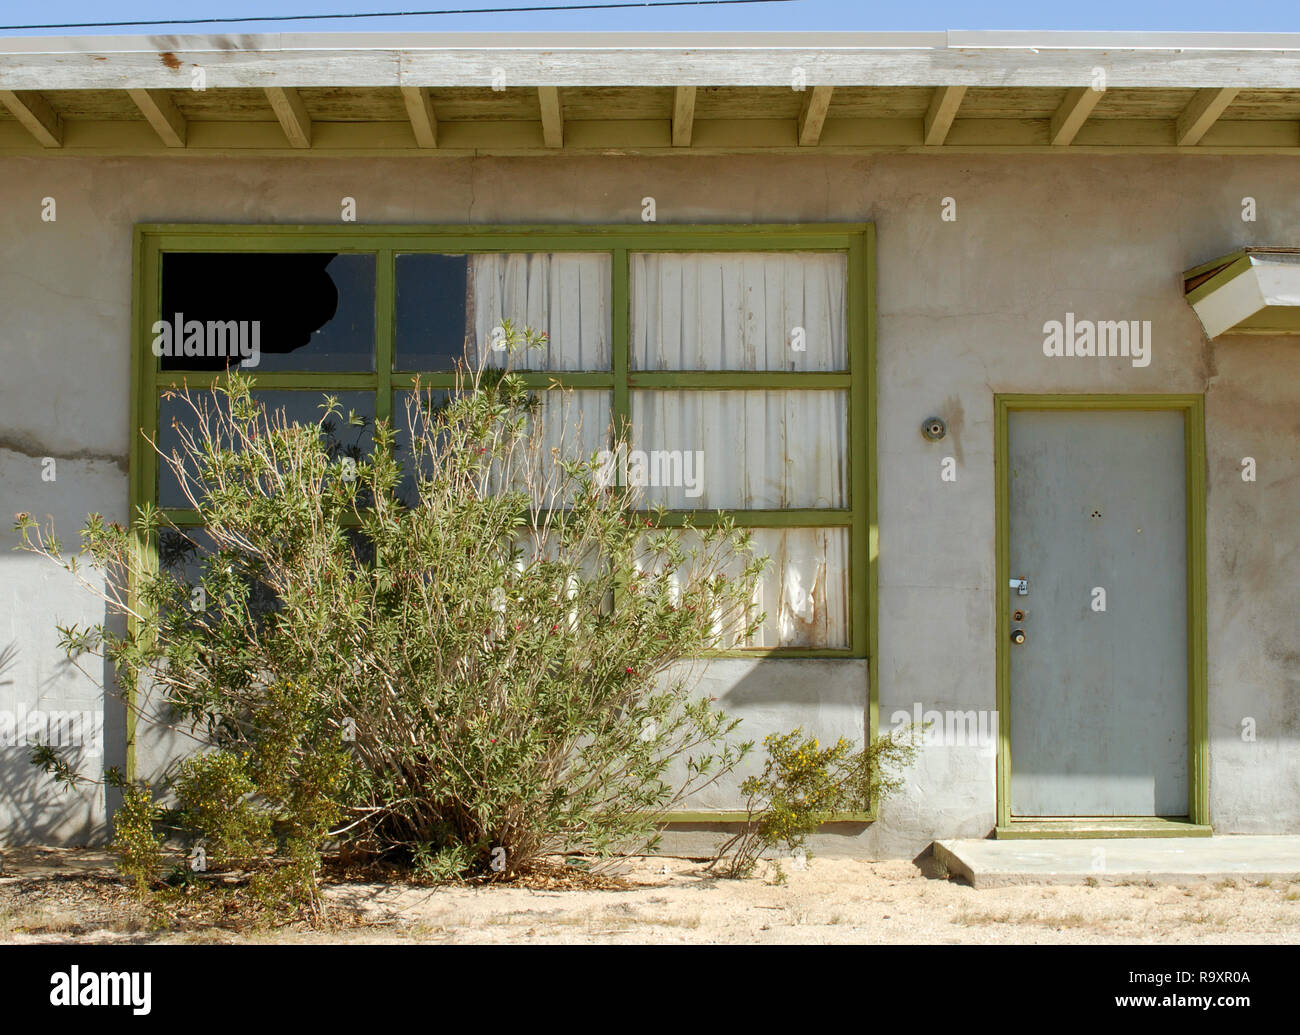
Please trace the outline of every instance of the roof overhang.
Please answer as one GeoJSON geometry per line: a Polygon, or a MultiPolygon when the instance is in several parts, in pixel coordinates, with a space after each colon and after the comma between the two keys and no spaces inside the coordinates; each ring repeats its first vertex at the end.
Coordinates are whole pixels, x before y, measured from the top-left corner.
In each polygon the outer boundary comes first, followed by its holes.
{"type": "Polygon", "coordinates": [[[548,34],[314,33],[0,38],[0,153],[165,154],[445,154],[593,152],[669,153],[922,151],[1300,154],[1300,34],[997,32],[895,33],[574,33],[548,34]]]}
{"type": "Polygon", "coordinates": [[[1247,248],[1187,271],[1184,275],[1185,294],[1211,340],[1223,334],[1300,334],[1300,249],[1247,248]]]}
{"type": "Polygon", "coordinates": [[[1106,69],[1108,87],[1279,88],[1300,86],[1300,33],[948,32],[523,33],[310,33],[51,37],[0,37],[0,88],[161,89],[177,87],[176,65],[202,64],[212,72],[211,87],[311,86],[462,86],[502,63],[514,84],[564,86],[789,86],[793,67],[802,68],[813,82],[834,86],[917,86],[1020,87],[1089,85],[1097,68],[1106,69]]]}

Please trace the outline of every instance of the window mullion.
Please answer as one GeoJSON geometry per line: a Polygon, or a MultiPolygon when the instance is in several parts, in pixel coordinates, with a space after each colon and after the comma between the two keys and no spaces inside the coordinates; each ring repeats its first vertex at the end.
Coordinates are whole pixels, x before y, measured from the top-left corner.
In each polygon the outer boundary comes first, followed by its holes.
{"type": "Polygon", "coordinates": [[[613,282],[611,299],[612,305],[612,363],[614,380],[611,419],[616,439],[626,436],[630,432],[629,335],[629,252],[625,249],[615,249],[612,256],[613,282]]]}
{"type": "Polygon", "coordinates": [[[375,323],[377,390],[375,409],[376,420],[393,418],[392,375],[394,350],[395,274],[394,270],[395,254],[393,248],[379,250],[376,259],[376,316],[375,323]]]}
{"type": "MultiPolygon", "coordinates": [[[[873,329],[868,305],[873,278],[866,239],[858,238],[850,245],[848,271],[848,355],[853,384],[850,390],[846,501],[853,515],[850,537],[850,570],[848,611],[850,644],[857,656],[871,656],[874,676],[875,654],[871,636],[873,621],[876,536],[874,467],[875,445],[875,419],[871,379],[874,375],[873,329]]],[[[874,711],[870,720],[874,731],[874,711]]]]}

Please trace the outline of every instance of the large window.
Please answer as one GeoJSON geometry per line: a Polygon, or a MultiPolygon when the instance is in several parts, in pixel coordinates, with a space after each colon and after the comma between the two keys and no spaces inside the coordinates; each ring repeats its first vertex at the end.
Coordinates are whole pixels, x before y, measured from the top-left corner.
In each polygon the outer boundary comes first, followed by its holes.
{"type": "MultiPolygon", "coordinates": [[[[549,432],[565,451],[587,455],[609,446],[612,429],[626,429],[630,442],[617,471],[644,486],[647,504],[669,507],[668,522],[708,522],[723,510],[754,531],[759,549],[773,558],[755,600],[768,619],[752,642],[739,649],[797,656],[868,656],[873,541],[869,329],[869,227],[820,225],[784,227],[383,228],[151,227],[140,230],[135,424],[168,449],[184,431],[185,410],[166,397],[172,386],[205,387],[241,362],[268,403],[296,417],[316,420],[323,391],[368,419],[393,418],[400,429],[413,380],[435,389],[452,387],[457,358],[500,360],[492,346],[504,321],[547,333],[547,342],[515,361],[539,392],[556,383],[574,390],[567,413],[549,432]]],[[[198,523],[182,490],[133,435],[133,496],[156,502],[181,527],[198,523]]],[[[372,447],[370,429],[341,426],[332,447],[359,456],[372,447]]]]}

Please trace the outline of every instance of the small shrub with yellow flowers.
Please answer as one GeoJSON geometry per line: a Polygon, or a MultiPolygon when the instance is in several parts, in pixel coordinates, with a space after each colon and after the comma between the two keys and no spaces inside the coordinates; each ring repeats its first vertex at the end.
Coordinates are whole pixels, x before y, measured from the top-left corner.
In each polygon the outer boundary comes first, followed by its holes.
{"type": "MultiPolygon", "coordinates": [[[[877,738],[860,750],[843,738],[826,748],[799,727],[785,734],[769,734],[763,741],[768,756],[761,773],[744,780],[741,789],[747,800],[747,818],[742,829],[723,844],[711,865],[731,878],[752,875],[759,858],[783,848],[793,854],[806,855],[807,837],[835,815],[869,810],[902,785],[898,772],[912,761],[917,747],[907,728],[877,738]]],[[[776,872],[778,881],[785,877],[778,863],[776,872]]]]}

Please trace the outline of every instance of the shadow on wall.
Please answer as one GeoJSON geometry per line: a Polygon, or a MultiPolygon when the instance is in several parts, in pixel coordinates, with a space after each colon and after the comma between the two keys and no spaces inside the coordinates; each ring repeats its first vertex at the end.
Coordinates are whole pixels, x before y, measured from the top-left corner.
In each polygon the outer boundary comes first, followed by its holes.
{"type": "Polygon", "coordinates": [[[831,710],[842,723],[845,713],[857,715],[856,735],[860,739],[864,731],[868,695],[866,662],[861,659],[765,659],[726,659],[734,664],[712,661],[701,681],[702,688],[711,684],[723,690],[710,689],[724,708],[741,713],[756,709],[773,708],[788,712],[795,722],[802,716],[808,721],[821,709],[831,710]]]}
{"type": "MultiPolygon", "coordinates": [[[[111,664],[99,661],[100,680],[106,690],[90,708],[83,702],[68,702],[52,687],[66,676],[74,663],[63,656],[54,664],[52,674],[37,687],[22,686],[21,647],[16,639],[0,648],[0,697],[8,703],[0,712],[0,846],[43,844],[86,846],[105,844],[112,836],[109,818],[121,803],[121,791],[101,785],[106,768],[126,769],[126,707],[118,692],[111,664]],[[33,747],[40,742],[50,744],[86,781],[71,790],[32,762],[33,747]]],[[[126,630],[123,619],[109,621],[109,629],[118,636],[126,630]]]]}
{"type": "MultiPolygon", "coordinates": [[[[766,755],[762,740],[770,733],[784,734],[797,727],[831,745],[840,736],[860,746],[865,734],[868,701],[867,661],[858,659],[732,658],[712,659],[702,664],[695,694],[714,699],[718,708],[742,722],[729,739],[734,743],[753,741],[754,749],[741,765],[719,782],[697,791],[678,806],[682,811],[737,810],[745,807],[739,786],[747,777],[761,772],[766,755]]],[[[676,786],[685,775],[682,760],[674,760],[665,779],[676,786]]]]}

